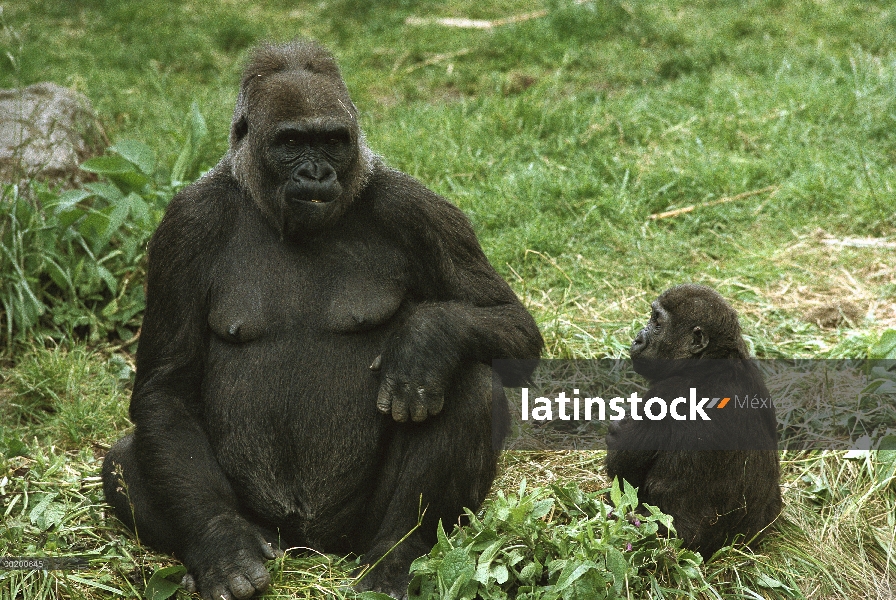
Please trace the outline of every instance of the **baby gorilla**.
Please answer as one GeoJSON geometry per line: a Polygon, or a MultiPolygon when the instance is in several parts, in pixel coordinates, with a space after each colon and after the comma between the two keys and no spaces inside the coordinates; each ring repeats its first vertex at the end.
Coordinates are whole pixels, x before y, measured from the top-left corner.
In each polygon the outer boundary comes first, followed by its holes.
{"type": "MultiPolygon", "coordinates": [[[[735,541],[756,543],[781,511],[776,421],[772,402],[758,408],[743,407],[735,401],[723,405],[724,398],[744,397],[766,399],[771,397],[755,364],[749,359],[736,313],[717,292],[704,286],[689,284],[670,288],[653,303],[651,318],[633,342],[630,351],[634,369],[652,383],[644,398],[658,397],[670,402],[680,397],[689,400],[695,388],[698,402],[703,397],[723,399],[712,408],[704,408],[711,420],[677,420],[671,414],[660,420],[626,418],[611,425],[607,438],[607,475],[624,479],[637,488],[640,502],[657,506],[674,518],[675,529],[687,547],[709,559],[719,548],[735,541]]],[[[679,409],[675,414],[688,416],[688,410],[679,409]]]]}

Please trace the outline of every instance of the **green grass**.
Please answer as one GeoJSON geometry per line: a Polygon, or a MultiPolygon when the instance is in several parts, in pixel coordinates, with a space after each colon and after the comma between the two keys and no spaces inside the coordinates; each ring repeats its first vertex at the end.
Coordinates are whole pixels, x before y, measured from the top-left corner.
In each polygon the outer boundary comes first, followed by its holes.
{"type": "MultiPolygon", "coordinates": [[[[208,141],[199,150],[199,167],[210,168],[223,153],[241,65],[251,45],[261,39],[317,38],[338,57],[372,149],[459,205],[470,216],[489,258],[533,312],[547,340],[549,357],[623,356],[653,297],[670,285],[691,280],[713,285],[736,306],[750,347],[761,357],[865,357],[886,328],[896,328],[896,249],[880,246],[858,248],[825,243],[852,237],[896,238],[896,6],[884,1],[675,1],[549,0],[540,5],[516,0],[480,2],[414,0],[303,2],[48,2],[21,0],[3,6],[0,34],[0,88],[49,80],[75,88],[91,98],[113,143],[134,139],[146,144],[169,170],[187,142],[194,101],[208,123],[208,141]],[[407,16],[497,19],[542,9],[547,15],[487,30],[405,25],[407,16]],[[649,215],[772,187],[767,191],[658,221],[649,215]],[[827,308],[849,316],[820,326],[815,315],[827,308]]],[[[136,597],[154,570],[175,563],[138,546],[104,515],[97,458],[125,431],[131,356],[117,348],[129,331],[91,326],[91,337],[76,328],[49,343],[45,329],[7,348],[0,368],[0,555],[89,554],[92,568],[79,572],[0,572],[0,598],[106,598],[110,588],[136,597]]],[[[875,454],[850,458],[831,453],[785,456],[785,513],[758,555],[732,550],[702,567],[694,595],[703,598],[871,598],[891,596],[896,586],[893,530],[896,498],[886,460],[875,454]]],[[[603,487],[600,454],[507,454],[496,488],[511,494],[524,476],[532,487],[570,479],[589,491],[603,487]]],[[[272,595],[280,597],[339,597],[352,564],[314,556],[277,563],[272,595]]],[[[142,277],[142,268],[127,264],[114,277],[142,277]]],[[[93,292],[97,316],[114,297],[93,292]]],[[[9,215],[10,194],[2,195],[0,215],[9,215]]],[[[19,281],[11,270],[0,274],[0,284],[19,281]]],[[[0,247],[4,247],[7,222],[0,221],[0,247]]],[[[668,572],[655,575],[668,587],[668,572]]]]}

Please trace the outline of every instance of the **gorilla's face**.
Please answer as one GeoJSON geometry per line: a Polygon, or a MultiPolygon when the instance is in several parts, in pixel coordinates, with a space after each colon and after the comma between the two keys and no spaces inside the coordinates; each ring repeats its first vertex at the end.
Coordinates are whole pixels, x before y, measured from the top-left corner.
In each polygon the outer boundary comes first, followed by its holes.
{"type": "Polygon", "coordinates": [[[247,92],[248,100],[244,123],[238,123],[237,134],[242,133],[234,153],[234,170],[239,180],[248,187],[256,203],[284,236],[298,240],[303,236],[331,226],[343,215],[361,188],[369,170],[354,107],[340,79],[337,86],[325,75],[309,71],[290,71],[265,77],[253,83],[247,92]]]}
{"type": "Polygon", "coordinates": [[[709,342],[708,337],[698,322],[691,322],[682,315],[676,315],[664,306],[661,297],[652,303],[650,320],[639,332],[629,348],[635,371],[651,380],[656,380],[667,376],[682,367],[685,359],[698,358],[709,342]]]}
{"type": "Polygon", "coordinates": [[[630,355],[632,359],[677,359],[692,358],[704,341],[701,328],[697,326],[690,332],[681,327],[680,319],[676,318],[658,299],[651,304],[651,315],[647,324],[639,331],[630,348],[630,355]]]}

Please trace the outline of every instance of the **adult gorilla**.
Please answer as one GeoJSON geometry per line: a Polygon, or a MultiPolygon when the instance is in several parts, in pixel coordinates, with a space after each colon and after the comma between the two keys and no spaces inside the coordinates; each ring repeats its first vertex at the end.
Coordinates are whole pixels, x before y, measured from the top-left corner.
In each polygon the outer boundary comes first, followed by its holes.
{"type": "MultiPolygon", "coordinates": [[[[314,42],[259,46],[243,75],[230,134],[230,150],[210,173],[175,196],[150,244],[147,301],[130,412],[136,430],[113,446],[103,465],[105,495],[117,515],[147,544],[180,557],[189,571],[185,584],[216,600],[251,597],[271,582],[263,561],[275,555],[274,547],[307,546],[328,552],[359,552],[372,565],[416,525],[420,508],[425,509],[422,527],[383,559],[360,586],[404,596],[410,563],[434,544],[437,520],[454,523],[464,507],[478,508],[493,480],[508,407],[492,400],[492,358],[537,359],[543,343],[534,321],[484,256],[468,220],[458,209],[404,173],[388,168],[365,146],[354,107],[333,57],[314,42]]],[[[506,385],[519,385],[528,372],[504,373],[506,385]]]]}

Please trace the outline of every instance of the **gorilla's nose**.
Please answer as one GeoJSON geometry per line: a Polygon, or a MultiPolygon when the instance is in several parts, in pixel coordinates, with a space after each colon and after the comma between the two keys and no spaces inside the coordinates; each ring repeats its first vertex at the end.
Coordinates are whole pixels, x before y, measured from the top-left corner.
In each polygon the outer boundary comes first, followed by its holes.
{"type": "Polygon", "coordinates": [[[638,333],[636,337],[632,343],[630,349],[630,355],[641,351],[645,347],[647,342],[645,334],[644,334],[643,330],[638,333]]]}
{"type": "Polygon", "coordinates": [[[308,162],[300,166],[295,172],[296,176],[302,179],[308,180],[319,183],[328,183],[336,179],[336,174],[334,169],[330,165],[312,162],[308,162]]]}

